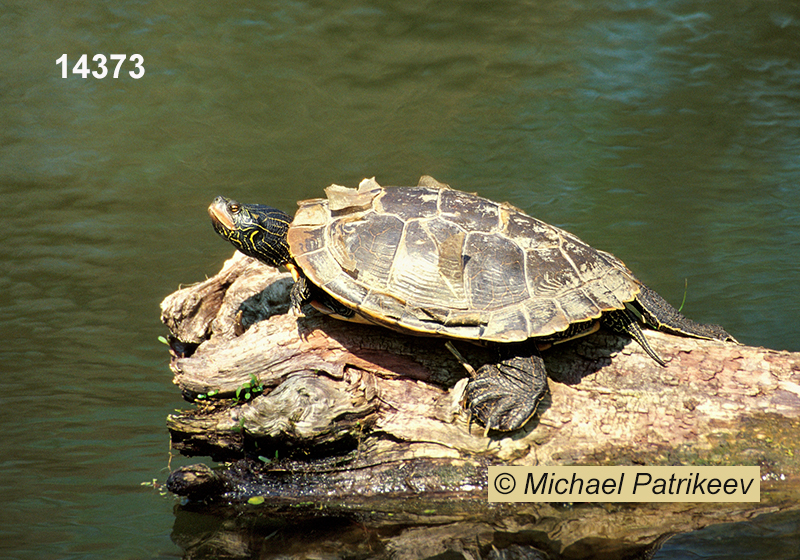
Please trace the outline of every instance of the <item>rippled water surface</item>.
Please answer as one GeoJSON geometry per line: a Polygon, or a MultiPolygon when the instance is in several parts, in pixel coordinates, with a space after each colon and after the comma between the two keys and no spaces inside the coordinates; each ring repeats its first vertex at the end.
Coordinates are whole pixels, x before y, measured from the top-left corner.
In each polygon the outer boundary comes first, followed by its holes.
{"type": "MultiPolygon", "coordinates": [[[[165,478],[169,454],[164,419],[181,402],[167,368],[157,303],[178,286],[215,273],[232,249],[212,232],[204,209],[217,193],[292,210],[297,199],[318,196],[331,181],[352,186],[368,175],[385,184],[413,184],[421,174],[513,204],[621,257],[639,276],[676,305],[686,296],[684,313],[698,320],[721,323],[743,343],[800,351],[800,11],[794,1],[506,1],[170,2],[11,2],[0,5],[0,335],[0,417],[4,433],[0,475],[0,555],[15,558],[144,558],[180,555],[170,540],[173,502],[139,483],[165,478]],[[62,75],[56,60],[66,52],[70,70],[81,54],[141,54],[145,76],[132,80],[127,60],[118,79],[62,75]]],[[[797,516],[734,526],[722,534],[695,533],[665,546],[655,558],[730,558],[777,535],[798,542],[797,516]]],[[[780,549],[771,549],[766,557],[791,558],[780,549]]]]}

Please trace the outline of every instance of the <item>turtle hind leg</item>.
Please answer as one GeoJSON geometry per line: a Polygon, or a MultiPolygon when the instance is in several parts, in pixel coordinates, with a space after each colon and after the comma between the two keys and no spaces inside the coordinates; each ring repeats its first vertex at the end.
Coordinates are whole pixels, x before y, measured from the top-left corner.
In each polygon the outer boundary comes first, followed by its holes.
{"type": "Polygon", "coordinates": [[[638,318],[630,311],[626,309],[622,309],[609,312],[603,314],[602,321],[604,325],[617,332],[628,335],[637,342],[649,356],[662,366],[666,366],[665,362],[651,346],[644,333],[639,326],[638,318]]]}
{"type": "Polygon", "coordinates": [[[470,411],[485,426],[487,434],[490,430],[511,431],[521,428],[535,413],[541,401],[548,389],[547,376],[542,358],[533,350],[519,354],[495,363],[482,366],[474,375],[466,387],[466,395],[470,411]]]}
{"type": "Polygon", "coordinates": [[[698,338],[737,342],[735,338],[725,331],[723,327],[713,324],[701,324],[685,317],[662,297],[658,293],[641,283],[641,290],[636,299],[638,306],[646,322],[659,330],[663,330],[698,338]]]}

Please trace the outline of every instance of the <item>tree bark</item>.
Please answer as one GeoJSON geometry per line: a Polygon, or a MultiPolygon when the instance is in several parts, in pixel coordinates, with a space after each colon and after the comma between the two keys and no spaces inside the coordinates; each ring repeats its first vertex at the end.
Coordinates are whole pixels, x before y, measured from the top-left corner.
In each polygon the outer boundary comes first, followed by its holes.
{"type": "MultiPolygon", "coordinates": [[[[549,519],[540,544],[551,552],[573,558],[608,549],[609,558],[623,550],[643,549],[670,532],[689,530],[716,521],[742,519],[759,512],[790,508],[797,502],[800,446],[800,354],[646,332],[651,344],[668,363],[661,367],[631,341],[605,330],[543,352],[551,389],[533,420],[518,432],[484,434],[483,427],[471,422],[461,403],[468,373],[444,346],[444,339],[401,335],[385,329],[338,321],[309,310],[301,317],[288,310],[291,277],[237,253],[214,278],[171,294],[162,304],[162,320],[170,328],[174,382],[197,408],[168,417],[173,448],[187,455],[208,455],[218,460],[241,460],[225,470],[187,467],[172,474],[169,488],[182,495],[234,504],[265,495],[274,507],[311,499],[339,508],[345,498],[356,511],[382,511],[396,522],[402,513],[388,503],[397,497],[428,496],[441,508],[455,497],[475,506],[443,515],[447,522],[470,523],[470,536],[542,529],[541,519],[549,519]],[[559,512],[548,504],[518,504],[513,511],[531,521],[527,524],[502,518],[486,502],[486,467],[491,464],[513,465],[630,464],[657,465],[762,465],[762,500],[760,504],[658,504],[636,506],[637,514],[653,522],[632,532],[628,517],[633,506],[609,508],[589,506],[559,512]],[[593,541],[591,519],[604,518],[604,538],[593,541]],[[565,540],[561,529],[571,526],[570,537],[565,540]],[[376,496],[388,499],[376,506],[376,496]]],[[[454,345],[476,369],[497,351],[457,340],[454,345]]]]}

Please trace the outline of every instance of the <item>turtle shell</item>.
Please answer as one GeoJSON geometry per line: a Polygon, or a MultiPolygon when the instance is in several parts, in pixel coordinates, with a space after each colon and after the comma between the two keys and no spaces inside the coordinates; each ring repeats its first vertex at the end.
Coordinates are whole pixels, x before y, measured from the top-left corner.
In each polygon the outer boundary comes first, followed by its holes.
{"type": "Polygon", "coordinates": [[[356,190],[336,185],[326,188],[327,198],[302,201],[289,230],[288,240],[295,263],[309,280],[365,320],[401,331],[496,342],[518,342],[533,337],[557,336],[572,324],[599,318],[603,312],[622,308],[639,294],[640,284],[623,264],[612,255],[594,249],[573,235],[536,219],[506,203],[496,203],[476,195],[458,191],[424,176],[417,187],[382,187],[373,179],[364,179],[356,190]]]}

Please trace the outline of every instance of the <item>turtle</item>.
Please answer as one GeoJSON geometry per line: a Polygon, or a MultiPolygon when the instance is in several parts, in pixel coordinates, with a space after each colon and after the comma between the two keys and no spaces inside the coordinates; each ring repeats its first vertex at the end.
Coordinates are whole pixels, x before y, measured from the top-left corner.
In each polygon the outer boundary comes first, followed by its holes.
{"type": "Polygon", "coordinates": [[[295,280],[291,293],[292,306],[298,310],[307,303],[336,318],[386,327],[403,333],[459,339],[498,347],[497,360],[472,370],[465,391],[465,401],[470,413],[490,431],[510,432],[521,428],[530,420],[548,390],[547,373],[539,350],[598,331],[601,325],[632,337],[660,366],[666,364],[649,343],[640,325],[691,337],[736,342],[720,325],[694,323],[634,276],[621,260],[606,251],[596,250],[571,233],[537,219],[507,203],[497,203],[479,196],[457,190],[424,175],[414,187],[381,187],[374,178],[362,180],[357,189],[333,184],[324,190],[327,197],[300,201],[294,218],[278,209],[258,204],[243,204],[219,195],[208,208],[214,229],[243,253],[275,267],[286,266],[295,280]]]}

